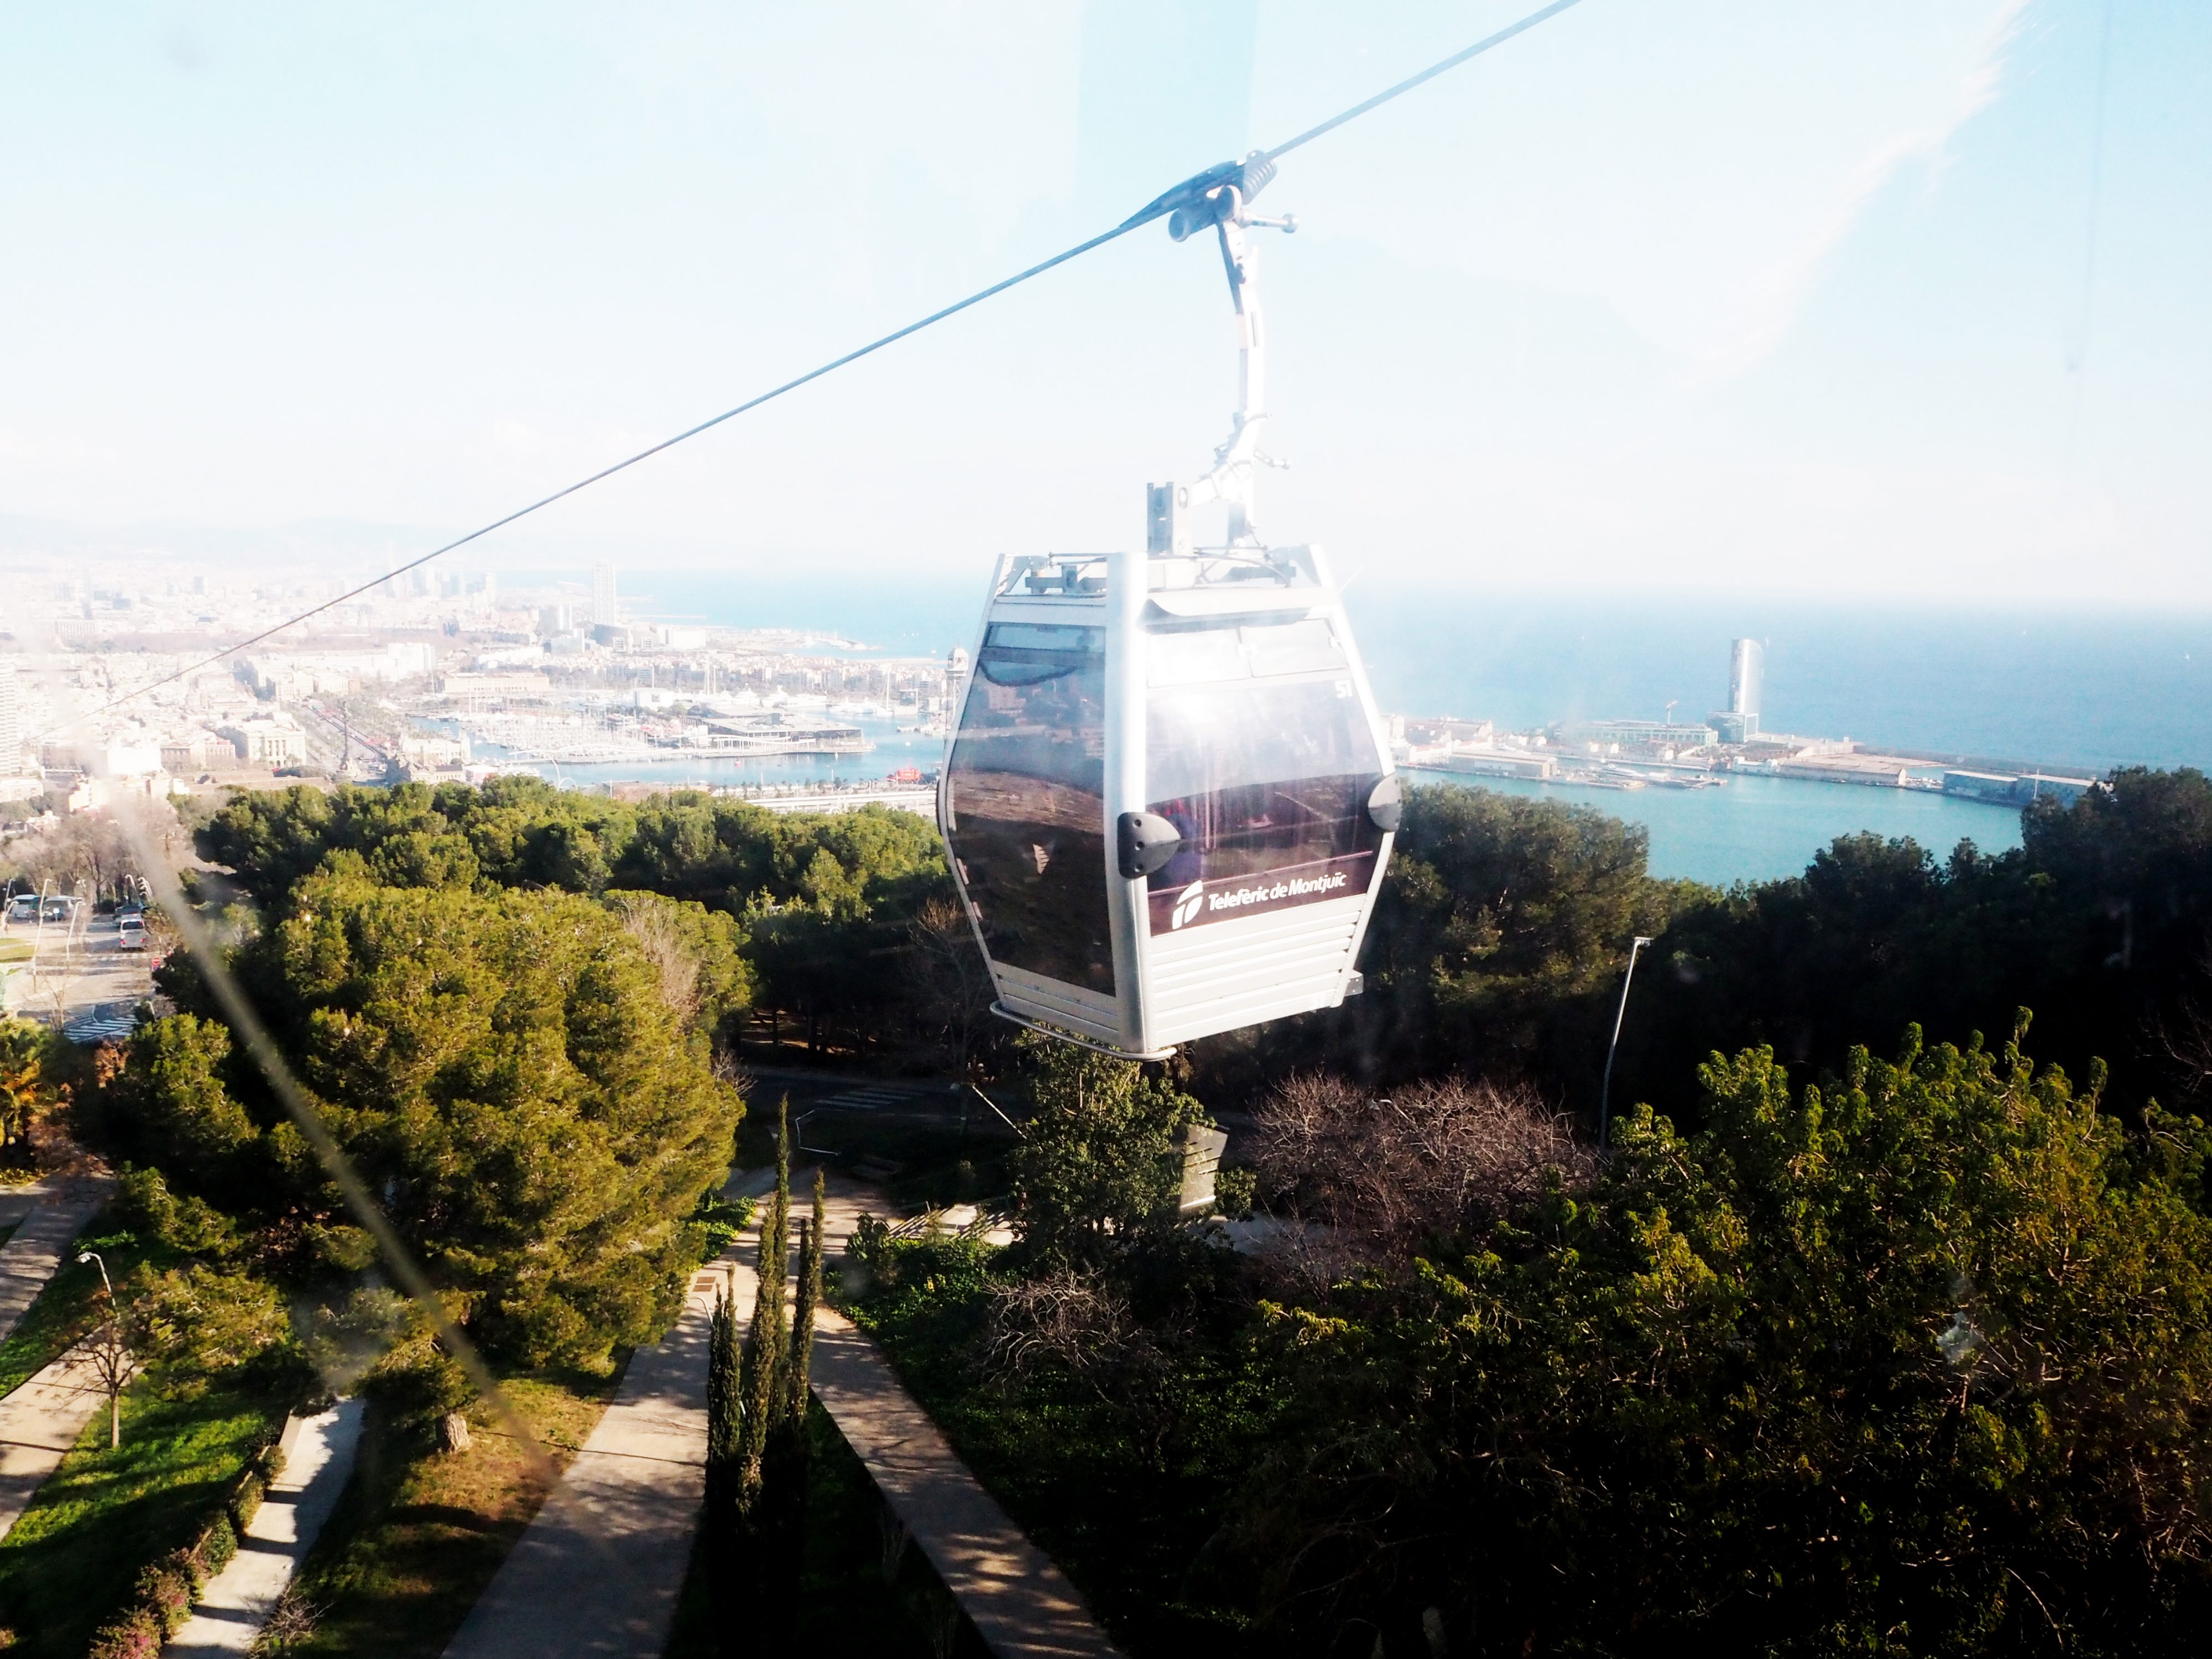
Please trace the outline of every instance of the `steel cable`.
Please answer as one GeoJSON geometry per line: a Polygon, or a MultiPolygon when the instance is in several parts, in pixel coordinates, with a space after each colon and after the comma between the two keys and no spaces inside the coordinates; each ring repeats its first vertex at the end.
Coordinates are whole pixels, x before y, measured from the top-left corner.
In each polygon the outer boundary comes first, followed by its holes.
{"type": "MultiPolygon", "coordinates": [[[[1238,166],[1230,162],[1193,177],[1109,229],[726,410],[251,636],[151,681],[48,730],[47,737],[111,711],[210,666],[656,455],[1121,237],[1166,214],[1188,197],[1236,173],[1238,166]]],[[[1547,6],[1271,149],[1256,152],[1245,166],[1271,166],[1274,160],[1535,27],[1580,1],[1555,0],[1547,6]]]]}

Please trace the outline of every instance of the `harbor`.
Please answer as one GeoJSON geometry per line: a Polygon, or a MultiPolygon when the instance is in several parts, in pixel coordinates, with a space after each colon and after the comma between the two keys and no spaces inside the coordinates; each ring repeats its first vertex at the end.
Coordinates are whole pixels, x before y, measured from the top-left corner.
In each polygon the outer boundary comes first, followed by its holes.
{"type": "MultiPolygon", "coordinates": [[[[1644,828],[1652,874],[1723,885],[1794,876],[1836,837],[1861,833],[1911,839],[1941,859],[1964,840],[1992,854],[2020,845],[2020,806],[2044,793],[2069,799],[2094,783],[2084,772],[1984,757],[1885,748],[1849,738],[1802,738],[1758,730],[1759,662],[1729,691],[1730,707],[1695,723],[1623,720],[1565,721],[1504,732],[1490,720],[1393,714],[1383,716],[1395,763],[1416,783],[1449,784],[1589,806],[1644,828]]],[[[939,701],[836,702],[810,696],[795,684],[778,695],[794,744],[780,753],[642,742],[615,757],[570,762],[500,756],[498,763],[625,799],[682,787],[787,811],[842,811],[872,803],[930,816],[945,745],[939,701]],[[809,748],[798,733],[826,730],[836,723],[858,734],[858,746],[809,748]]],[[[608,699],[600,720],[636,720],[628,699],[608,699]]],[[[679,729],[673,708],[655,714],[663,739],[679,729]]],[[[583,713],[538,706],[538,717],[560,722],[583,713]]],[[[932,665],[917,660],[900,675],[926,684],[932,665]]],[[[477,755],[494,754],[479,738],[477,755]]]]}
{"type": "Polygon", "coordinates": [[[1606,791],[1711,789],[1753,777],[1934,794],[2014,810],[2046,797],[2067,804],[2096,786],[2095,777],[2081,770],[2032,763],[1882,747],[1851,738],[1799,736],[1763,729],[1764,647],[1755,639],[1732,641],[1727,705],[1697,722],[1675,722],[1670,703],[1662,720],[1607,719],[1561,721],[1532,729],[1501,732],[1490,720],[1389,715],[1393,756],[1399,765],[1418,772],[1606,791]]]}

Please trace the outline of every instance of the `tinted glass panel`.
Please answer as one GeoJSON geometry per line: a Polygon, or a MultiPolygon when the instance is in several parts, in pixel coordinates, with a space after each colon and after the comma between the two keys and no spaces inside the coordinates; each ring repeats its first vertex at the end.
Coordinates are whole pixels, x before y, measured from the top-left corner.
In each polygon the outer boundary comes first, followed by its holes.
{"type": "Polygon", "coordinates": [[[1103,829],[1104,667],[1103,630],[1092,628],[998,623],[988,629],[956,740],[947,780],[953,821],[951,842],[969,897],[978,908],[993,957],[1018,968],[1109,994],[1115,989],[1106,905],[1103,829]]]}
{"type": "MultiPolygon", "coordinates": [[[[1223,662],[1222,641],[1236,638],[1236,677],[1182,685],[1156,684],[1148,696],[1147,792],[1151,810],[1175,823],[1184,841],[1176,856],[1151,878],[1154,932],[1363,890],[1369,885],[1382,836],[1365,816],[1365,801],[1382,773],[1381,757],[1350,678],[1326,674],[1270,678],[1255,672],[1260,664],[1341,665],[1342,649],[1325,622],[1273,628],[1215,630],[1215,640],[1182,635],[1169,662],[1193,666],[1208,656],[1223,662]]],[[[1155,664],[1164,636],[1147,641],[1155,664]]]]}
{"type": "Polygon", "coordinates": [[[1257,624],[1160,629],[1149,635],[1147,680],[1152,686],[1170,686],[1234,678],[1344,669],[1349,665],[1347,655],[1329,620],[1316,618],[1257,624]]]}

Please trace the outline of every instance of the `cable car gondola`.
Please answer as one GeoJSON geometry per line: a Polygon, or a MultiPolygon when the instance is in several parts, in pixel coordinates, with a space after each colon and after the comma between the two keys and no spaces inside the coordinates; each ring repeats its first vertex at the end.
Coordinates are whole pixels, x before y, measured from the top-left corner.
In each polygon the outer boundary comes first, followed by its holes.
{"type": "Polygon", "coordinates": [[[1357,957],[1400,818],[1400,783],[1338,589],[1321,548],[1265,544],[1250,514],[1264,399],[1264,343],[1249,228],[1297,227],[1247,211],[1274,169],[1258,156],[1204,173],[1171,191],[1170,234],[1179,241],[1210,228],[1217,234],[1238,319],[1242,387],[1237,422],[1212,471],[1194,484],[1148,486],[1145,553],[1008,555],[997,561],[940,780],[938,814],[950,861],[998,994],[993,1011],[1018,1023],[1131,1059],[1163,1059],[1181,1042],[1338,1004],[1358,989],[1357,957]],[[1220,544],[1192,545],[1187,514],[1215,501],[1227,508],[1220,544]]]}

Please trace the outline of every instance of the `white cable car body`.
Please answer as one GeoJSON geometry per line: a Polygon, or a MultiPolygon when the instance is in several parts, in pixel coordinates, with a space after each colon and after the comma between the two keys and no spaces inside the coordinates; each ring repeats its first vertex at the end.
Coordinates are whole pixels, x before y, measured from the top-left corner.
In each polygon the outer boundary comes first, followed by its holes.
{"type": "Polygon", "coordinates": [[[1003,556],[995,568],[940,776],[938,812],[948,855],[1006,1018],[1130,1058],[1162,1059],[1179,1042],[1339,1004],[1358,987],[1356,960],[1397,829],[1399,792],[1388,741],[1327,560],[1318,547],[1265,547],[1251,523],[1252,477],[1263,403],[1264,349],[1245,228],[1254,224],[1243,204],[1267,179],[1247,172],[1191,200],[1170,225],[1176,238],[1216,228],[1237,307],[1243,404],[1211,472],[1194,484],[1151,486],[1146,553],[1003,556]],[[1188,544],[1184,513],[1215,500],[1227,506],[1227,534],[1218,547],[1188,544]]]}

